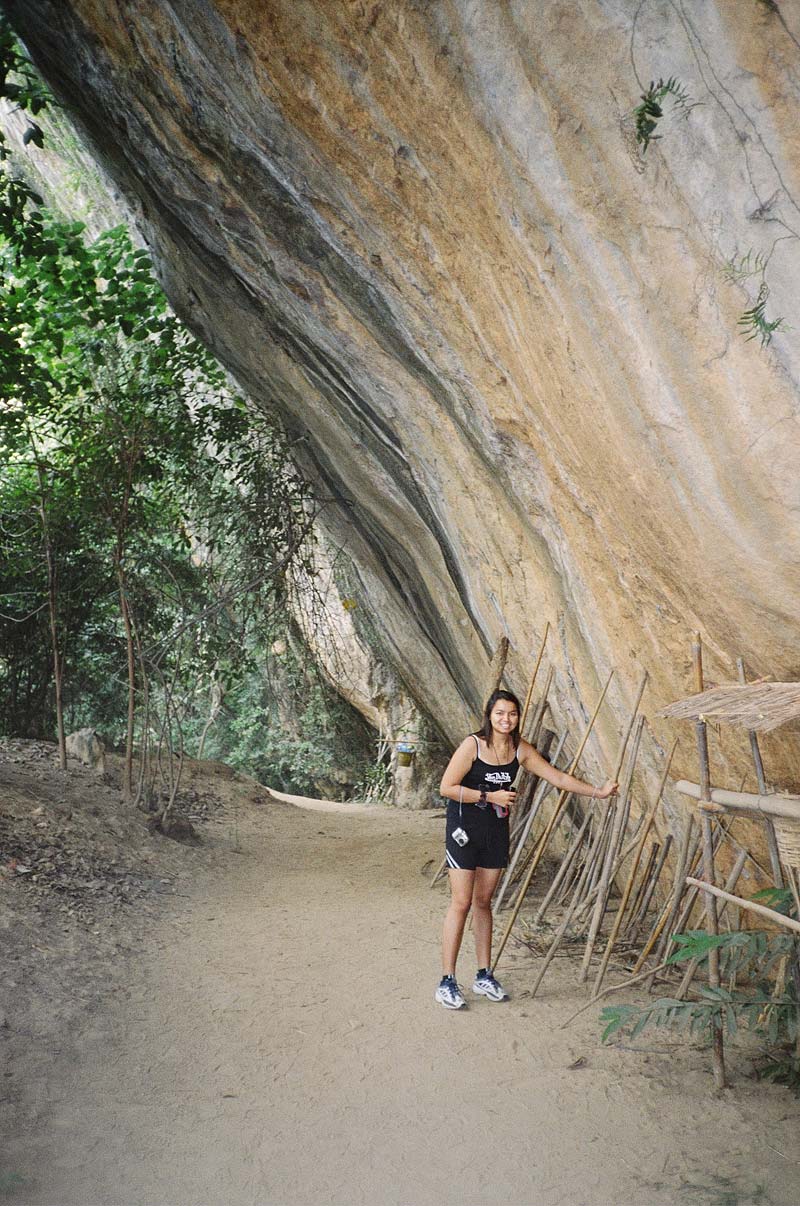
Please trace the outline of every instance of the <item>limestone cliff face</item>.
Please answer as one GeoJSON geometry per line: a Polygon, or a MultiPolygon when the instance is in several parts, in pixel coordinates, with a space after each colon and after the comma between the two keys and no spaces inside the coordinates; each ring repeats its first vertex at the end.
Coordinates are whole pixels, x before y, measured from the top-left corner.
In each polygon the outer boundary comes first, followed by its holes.
{"type": "MultiPolygon", "coordinates": [[[[369,608],[384,650],[413,697],[453,740],[473,721],[492,648],[505,632],[512,639],[511,682],[523,692],[545,619],[554,622],[557,712],[576,729],[612,666],[617,673],[591,758],[607,766],[642,666],[651,671],[648,710],[688,692],[688,639],[696,626],[708,644],[710,678],[731,680],[738,652],[756,673],[798,677],[799,578],[797,332],[778,330],[767,349],[745,341],[737,321],[759,295],[759,275],[729,283],[725,271],[766,263],[766,320],[795,317],[800,289],[799,10],[733,0],[596,0],[478,3],[468,0],[203,0],[107,5],[94,0],[10,0],[7,9],[40,67],[135,207],[173,303],[257,402],[284,415],[300,463],[326,500],[325,529],[357,567],[359,604],[369,608]],[[632,110],[651,78],[675,76],[698,107],[676,107],[669,98],[646,156],[637,148],[632,110]]],[[[788,747],[774,742],[767,759],[788,784],[788,747]]],[[[725,774],[743,763],[744,743],[730,739],[725,774]]],[[[691,771],[691,741],[676,769],[691,771]]]]}

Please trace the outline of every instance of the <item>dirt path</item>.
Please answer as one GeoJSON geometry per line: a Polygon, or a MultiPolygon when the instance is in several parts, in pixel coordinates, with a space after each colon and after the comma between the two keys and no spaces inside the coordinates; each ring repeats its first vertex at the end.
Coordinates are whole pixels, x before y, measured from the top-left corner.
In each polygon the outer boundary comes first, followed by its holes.
{"type": "MultiPolygon", "coordinates": [[[[720,1103],[711,1097],[706,1055],[672,1039],[649,1040],[650,1053],[600,1049],[595,1010],[564,1031],[557,1026],[575,1006],[574,968],[558,970],[541,998],[526,1000],[530,963],[509,961],[503,977],[516,998],[504,1006],[477,999],[467,1012],[448,1013],[433,1003],[443,894],[429,891],[420,867],[439,850],[439,817],[382,810],[319,812],[276,802],[243,814],[239,837],[244,852],[199,875],[191,891],[154,930],[148,951],[130,963],[127,991],[115,994],[80,1034],[75,1049],[58,1057],[39,1086],[43,1124],[15,1142],[4,1163],[26,1177],[27,1188],[7,1200],[47,1206],[411,1206],[503,1203],[507,1206],[681,1206],[795,1206],[800,1200],[797,1133],[800,1105],[785,1092],[743,1079],[720,1103]]],[[[460,965],[464,981],[473,969],[471,948],[460,965]]]]}

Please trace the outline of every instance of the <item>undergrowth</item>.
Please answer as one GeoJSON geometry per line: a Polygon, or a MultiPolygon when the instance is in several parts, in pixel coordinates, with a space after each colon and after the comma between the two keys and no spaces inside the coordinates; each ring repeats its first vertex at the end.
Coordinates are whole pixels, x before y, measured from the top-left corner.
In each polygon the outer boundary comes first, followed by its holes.
{"type": "MultiPolygon", "coordinates": [[[[667,961],[675,965],[694,963],[701,970],[713,948],[719,951],[721,987],[702,986],[691,1000],[665,996],[645,1005],[618,1004],[605,1007],[600,1014],[603,1043],[615,1035],[636,1038],[649,1027],[665,1027],[709,1040],[717,1024],[731,1037],[744,1028],[763,1040],[764,1048],[758,1071],[761,1077],[786,1086],[800,1097],[800,1059],[798,1055],[799,1011],[797,956],[797,940],[788,932],[773,933],[760,930],[737,931],[713,935],[702,929],[672,935],[676,948],[667,961]]],[[[784,914],[794,915],[794,905],[790,891],[782,889],[765,889],[753,898],[784,914]]]]}

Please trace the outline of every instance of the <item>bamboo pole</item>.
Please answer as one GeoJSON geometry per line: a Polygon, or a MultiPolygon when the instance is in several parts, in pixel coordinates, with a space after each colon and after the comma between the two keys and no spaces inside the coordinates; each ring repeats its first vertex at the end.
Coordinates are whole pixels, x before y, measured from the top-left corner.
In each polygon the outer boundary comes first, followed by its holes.
{"type": "MultiPolygon", "coordinates": [[[[765,817],[765,824],[768,850],[774,883],[777,888],[783,888],[784,884],[775,830],[773,823],[770,818],[765,817]]],[[[757,734],[754,730],[748,730],[748,736],[757,779],[758,793],[763,796],[767,794],[767,787],[757,734]]],[[[741,684],[746,685],[746,674],[743,660],[740,656],[737,660],[738,677],[741,684]]]]}
{"type": "Polygon", "coordinates": [[[691,835],[694,824],[694,817],[689,814],[679,850],[672,899],[666,903],[649,936],[633,968],[633,974],[638,973],[654,947],[665,927],[669,930],[678,912],[685,889],[685,877],[697,858],[697,846],[700,842],[695,842],[694,849],[690,849],[691,844],[691,835]]]}
{"type": "Polygon", "coordinates": [[[507,636],[501,637],[490,664],[489,673],[489,688],[487,694],[487,698],[500,688],[507,661],[510,643],[507,636]]]}
{"type": "Polygon", "coordinates": [[[584,839],[585,834],[592,817],[591,811],[587,811],[582,823],[574,836],[555,877],[538,909],[533,922],[534,927],[539,925],[558,891],[569,874],[576,860],[584,839]]]}
{"type": "Polygon", "coordinates": [[[654,893],[673,843],[673,834],[667,833],[662,847],[657,844],[656,849],[657,856],[654,862],[651,876],[646,886],[640,902],[641,920],[646,916],[654,893]]]}
{"type": "Polygon", "coordinates": [[[545,627],[533,673],[520,720],[519,727],[520,737],[524,732],[524,728],[534,688],[544,653],[550,628],[549,620],[545,622],[545,627]]]}
{"type": "MultiPolygon", "coordinates": [[[[710,773],[706,723],[699,718],[695,725],[702,796],[700,801],[704,879],[710,887],[714,887],[715,875],[713,839],[711,820],[708,809],[713,807],[710,798],[710,773]]],[[[721,1020],[715,1017],[712,1027],[713,1053],[713,1070],[715,1086],[719,1091],[725,1087],[724,1044],[721,1020]]],[[[701,693],[704,689],[701,636],[696,632],[692,646],[692,655],[696,693],[701,693]]],[[[718,948],[712,947],[708,954],[708,981],[710,989],[718,989],[720,985],[718,948]]],[[[706,916],[708,929],[712,935],[718,935],[718,924],[715,892],[706,892],[706,916]]]]}
{"type": "MultiPolygon", "coordinates": [[[[514,822],[511,827],[510,838],[511,845],[515,846],[520,833],[527,823],[528,817],[542,779],[534,775],[526,773],[522,790],[518,792],[514,810],[515,814],[514,822]]],[[[550,747],[555,734],[546,729],[546,735],[540,751],[541,755],[553,765],[557,765],[563,746],[566,735],[566,731],[558,741],[555,752],[551,758],[550,747]]]]}
{"type": "MultiPolygon", "coordinates": [[[[617,801],[608,845],[600,879],[600,886],[591,921],[579,978],[582,983],[587,979],[591,958],[606,908],[610,889],[611,870],[621,838],[621,827],[625,813],[625,805],[632,789],[633,775],[645,717],[640,717],[637,726],[624,793],[617,801]]],[[[621,771],[627,744],[635,722],[648,677],[648,671],[644,671],[620,748],[612,779],[616,781],[621,771]]]]}
{"type": "MultiPolygon", "coordinates": [[[[546,678],[544,687],[540,699],[533,717],[533,721],[530,727],[530,736],[528,739],[533,746],[538,749],[538,741],[543,720],[548,704],[548,698],[554,675],[553,667],[550,667],[546,678]]],[[[525,736],[521,729],[521,737],[525,736]]]]}
{"type": "Polygon", "coordinates": [[[759,914],[784,927],[800,935],[800,922],[786,916],[776,911],[751,900],[734,895],[703,880],[687,877],[686,883],[696,888],[703,893],[732,903],[742,909],[759,914]]]}
{"type": "Polygon", "coordinates": [[[577,899],[577,894],[573,899],[559,927],[548,951],[545,956],[537,978],[532,987],[530,993],[531,999],[535,996],[547,970],[554,957],[562,941],[571,922],[576,909],[577,899]]]}
{"type": "MultiPolygon", "coordinates": [[[[560,792],[551,818],[538,844],[535,854],[519,892],[501,940],[499,948],[494,960],[492,970],[496,969],[531,881],[566,801],[571,793],[565,789],[560,792]]],[[[604,700],[613,675],[611,671],[600,695],[599,699],[582,737],[568,773],[573,775],[604,700]]]]}
{"type": "Polygon", "coordinates": [[[585,862],[577,884],[575,905],[580,911],[590,899],[593,904],[595,898],[593,892],[596,883],[598,871],[607,839],[610,814],[610,805],[606,804],[603,814],[597,818],[597,822],[593,829],[585,862]]]}
{"type": "Polygon", "coordinates": [[[609,937],[592,989],[593,994],[597,995],[602,984],[611,954],[618,937],[627,905],[631,895],[635,879],[646,842],[655,819],[656,812],[659,806],[677,744],[676,738],[668,755],[656,795],[653,803],[648,811],[635,856],[633,860],[609,937]]]}
{"type": "MultiPolygon", "coordinates": [[[[635,847],[637,838],[635,834],[620,853],[616,861],[612,876],[615,877],[627,858],[635,847]]],[[[578,910],[578,916],[593,905],[597,888],[597,887],[587,893],[578,910]]]]}
{"type": "MultiPolygon", "coordinates": [[[[546,954],[531,995],[535,995],[547,970],[562,942],[569,926],[580,913],[587,903],[591,904],[592,894],[584,898],[582,903],[579,907],[582,890],[580,884],[575,892],[565,915],[546,954]]],[[[618,857],[617,868],[621,866],[632,850],[635,844],[635,839],[618,857]]]]}
{"type": "Polygon", "coordinates": [[[631,905],[629,917],[622,936],[626,940],[634,941],[638,933],[638,929],[645,914],[646,910],[641,907],[661,846],[658,841],[652,841],[648,856],[640,882],[635,892],[631,905]]]}

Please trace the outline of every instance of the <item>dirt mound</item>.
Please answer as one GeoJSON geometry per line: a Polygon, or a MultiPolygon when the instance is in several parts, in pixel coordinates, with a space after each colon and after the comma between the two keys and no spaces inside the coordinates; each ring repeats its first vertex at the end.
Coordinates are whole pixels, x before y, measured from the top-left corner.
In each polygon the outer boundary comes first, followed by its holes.
{"type": "Polygon", "coordinates": [[[230,795],[234,790],[239,804],[267,796],[266,790],[218,763],[187,763],[173,820],[178,836],[195,835],[192,844],[174,841],[154,829],[147,814],[121,801],[121,759],[109,754],[104,775],[76,764],[61,772],[54,744],[6,739],[0,743],[0,941],[4,956],[4,973],[0,981],[0,1050],[5,1071],[0,1103],[0,1127],[31,1104],[13,1072],[21,1055],[29,1079],[68,1043],[74,1026],[116,985],[124,985],[127,956],[142,949],[149,929],[189,881],[207,865],[219,846],[236,846],[236,820],[231,816],[230,795]]]}

